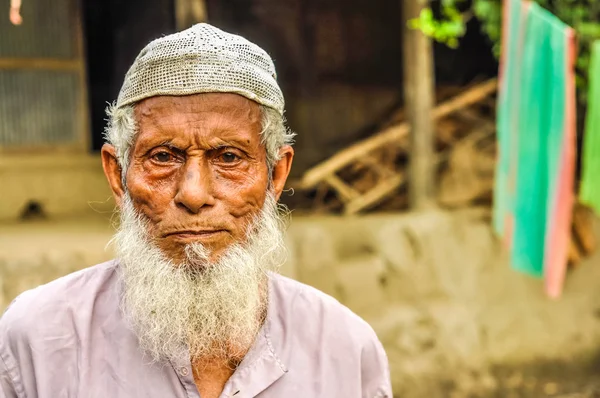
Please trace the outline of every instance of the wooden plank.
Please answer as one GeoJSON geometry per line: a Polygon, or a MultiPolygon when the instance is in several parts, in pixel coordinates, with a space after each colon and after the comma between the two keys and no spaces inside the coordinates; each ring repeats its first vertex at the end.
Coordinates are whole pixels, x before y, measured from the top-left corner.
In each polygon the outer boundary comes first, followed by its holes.
{"type": "Polygon", "coordinates": [[[401,186],[405,181],[405,174],[398,174],[393,177],[383,181],[363,195],[358,197],[346,205],[343,212],[347,215],[355,214],[364,209],[374,205],[401,186]]]}
{"type": "Polygon", "coordinates": [[[313,201],[313,206],[312,206],[315,211],[318,212],[323,208],[326,206],[325,199],[326,196],[330,189],[329,185],[323,182],[317,186],[316,191],[315,197],[313,201]]]}
{"type": "Polygon", "coordinates": [[[62,71],[70,71],[79,72],[85,66],[81,59],[63,59],[41,58],[0,58],[0,70],[29,69],[57,70],[62,71]]]}
{"type": "Polygon", "coordinates": [[[6,173],[12,170],[19,170],[25,172],[34,172],[39,169],[46,171],[58,169],[72,169],[77,168],[78,170],[101,170],[102,168],[99,154],[82,153],[77,147],[68,152],[63,146],[55,151],[49,151],[45,147],[43,151],[32,152],[28,151],[12,152],[4,152],[0,149],[0,173],[6,173]]]}
{"type": "Polygon", "coordinates": [[[343,181],[336,175],[330,175],[325,178],[325,182],[327,182],[332,188],[336,190],[343,202],[348,202],[354,199],[361,194],[355,190],[350,186],[343,181]]]}
{"type": "Polygon", "coordinates": [[[596,247],[596,238],[594,228],[594,215],[591,209],[579,203],[576,203],[573,210],[573,229],[572,240],[574,239],[581,248],[584,255],[588,255],[594,251],[596,247]]]}
{"type": "Polygon", "coordinates": [[[207,22],[207,9],[205,0],[175,0],[175,12],[177,29],[181,31],[188,28],[197,23],[207,22]]]}
{"type": "MultiPolygon", "coordinates": [[[[358,142],[339,152],[327,160],[308,170],[304,175],[302,179],[302,187],[306,189],[313,187],[325,177],[332,174],[368,153],[384,145],[397,145],[401,139],[406,138],[410,130],[410,126],[407,122],[394,126],[392,126],[373,136],[365,140],[358,142]]],[[[479,101],[495,92],[497,87],[497,79],[491,79],[464,92],[451,99],[446,101],[434,108],[432,118],[436,120],[479,101]]]]}
{"type": "Polygon", "coordinates": [[[379,176],[383,178],[387,178],[395,175],[395,171],[381,164],[375,159],[369,156],[368,156],[357,159],[357,163],[373,169],[379,176]]]}
{"type": "Polygon", "coordinates": [[[56,155],[70,155],[81,154],[81,143],[77,142],[76,143],[54,144],[46,144],[10,147],[0,146],[0,158],[11,155],[19,155],[24,156],[33,155],[41,155],[49,153],[53,153],[56,155]]]}
{"type": "Polygon", "coordinates": [[[328,175],[335,173],[335,172],[369,152],[391,142],[397,141],[407,136],[410,130],[410,126],[406,123],[397,126],[393,126],[385,130],[381,133],[366,140],[356,143],[345,149],[318,165],[308,170],[304,175],[302,179],[303,186],[307,188],[312,187],[328,175]]]}
{"type": "Polygon", "coordinates": [[[568,264],[573,267],[575,267],[579,265],[583,258],[583,253],[582,255],[581,251],[573,239],[570,239],[568,247],[568,264]]]}
{"type": "Polygon", "coordinates": [[[465,122],[478,125],[482,123],[490,123],[490,116],[485,116],[475,110],[471,107],[467,107],[457,111],[456,114],[460,119],[465,121],[465,122]]]}
{"type": "Polygon", "coordinates": [[[440,104],[433,109],[433,117],[436,119],[447,115],[478,102],[493,94],[497,89],[497,79],[493,78],[475,86],[463,92],[455,97],[440,104]]]}
{"type": "MultiPolygon", "coordinates": [[[[404,77],[403,81],[404,95],[404,103],[407,110],[407,119],[411,126],[411,145],[409,165],[409,204],[414,209],[422,209],[432,207],[434,203],[435,170],[433,166],[433,159],[435,155],[435,135],[434,122],[431,116],[435,100],[434,93],[433,49],[430,39],[417,29],[411,29],[406,22],[403,29],[403,61],[404,77]]],[[[427,3],[421,0],[402,0],[404,21],[408,21],[414,18],[418,18],[427,3]]]]}
{"type": "Polygon", "coordinates": [[[79,144],[83,153],[91,149],[90,103],[88,93],[88,88],[87,69],[85,64],[86,54],[84,39],[82,17],[83,8],[80,2],[76,0],[73,2],[74,10],[73,14],[75,30],[74,36],[74,45],[78,59],[78,83],[79,87],[78,94],[79,98],[78,105],[78,115],[72,115],[78,118],[79,132],[79,144]]]}

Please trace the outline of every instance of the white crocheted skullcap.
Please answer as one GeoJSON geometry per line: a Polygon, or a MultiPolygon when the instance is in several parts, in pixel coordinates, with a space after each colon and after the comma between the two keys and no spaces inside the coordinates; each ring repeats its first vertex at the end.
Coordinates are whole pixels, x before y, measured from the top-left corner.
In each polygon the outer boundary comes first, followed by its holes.
{"type": "Polygon", "coordinates": [[[276,79],[276,72],[272,59],[262,48],[240,36],[228,33],[208,24],[202,23],[180,32],[162,37],[151,42],[142,50],[127,73],[117,101],[117,108],[133,104],[147,98],[162,95],[185,95],[214,92],[237,93],[260,104],[275,109],[282,115],[284,111],[284,98],[276,79]]]}

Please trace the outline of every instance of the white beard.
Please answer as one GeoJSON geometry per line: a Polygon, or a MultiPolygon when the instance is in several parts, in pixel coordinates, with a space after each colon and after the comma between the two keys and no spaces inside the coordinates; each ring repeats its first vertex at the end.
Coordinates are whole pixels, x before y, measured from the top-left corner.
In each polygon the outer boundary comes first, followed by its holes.
{"type": "Polygon", "coordinates": [[[272,195],[268,194],[262,211],[248,230],[246,242],[233,244],[213,263],[209,263],[210,253],[201,243],[192,243],[185,248],[186,259],[183,264],[176,264],[165,256],[148,235],[145,219],[137,213],[128,194],[124,199],[121,211],[121,226],[113,239],[120,264],[119,269],[123,288],[122,309],[126,319],[138,337],[141,348],[155,361],[180,359],[185,356],[200,361],[208,360],[229,362],[241,359],[256,338],[267,310],[268,271],[276,271],[284,260],[283,222],[278,213],[277,204],[272,195]]]}

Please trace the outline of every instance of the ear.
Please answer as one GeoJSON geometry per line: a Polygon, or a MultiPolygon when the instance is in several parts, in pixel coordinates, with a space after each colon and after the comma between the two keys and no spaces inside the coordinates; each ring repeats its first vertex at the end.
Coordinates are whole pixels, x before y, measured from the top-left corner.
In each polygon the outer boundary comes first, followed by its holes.
{"type": "Polygon", "coordinates": [[[118,162],[116,154],[116,149],[111,144],[104,144],[101,150],[101,155],[104,172],[114,196],[117,206],[121,206],[122,201],[125,191],[122,180],[121,169],[118,162]]]}
{"type": "Polygon", "coordinates": [[[280,159],[275,165],[272,172],[272,189],[276,199],[278,201],[284,188],[286,182],[290,171],[294,155],[294,151],[292,147],[287,145],[280,149],[279,153],[280,159]]]}

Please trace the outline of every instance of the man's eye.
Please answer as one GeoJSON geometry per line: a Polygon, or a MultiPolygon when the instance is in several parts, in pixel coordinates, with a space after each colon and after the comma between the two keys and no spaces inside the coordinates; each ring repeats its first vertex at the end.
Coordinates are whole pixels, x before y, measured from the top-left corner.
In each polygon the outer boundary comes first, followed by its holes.
{"type": "Polygon", "coordinates": [[[169,162],[173,160],[173,156],[170,153],[166,152],[162,151],[164,152],[159,152],[153,155],[152,158],[158,162],[164,163],[169,162]]]}
{"type": "Polygon", "coordinates": [[[221,155],[221,160],[225,163],[232,163],[236,162],[239,158],[237,155],[231,152],[226,152],[221,155]]]}

